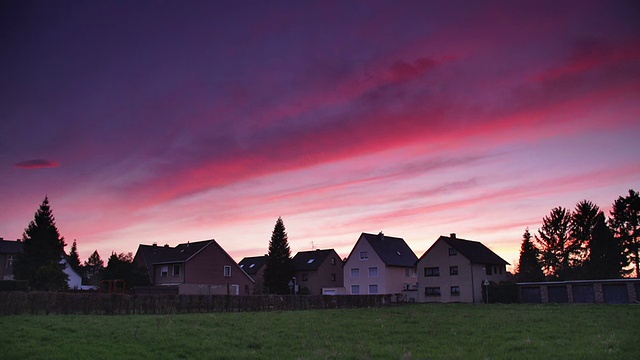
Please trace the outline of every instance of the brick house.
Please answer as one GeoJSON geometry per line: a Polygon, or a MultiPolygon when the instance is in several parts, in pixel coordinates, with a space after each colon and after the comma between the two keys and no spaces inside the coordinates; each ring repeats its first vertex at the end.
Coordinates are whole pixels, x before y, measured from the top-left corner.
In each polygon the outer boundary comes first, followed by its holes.
{"type": "Polygon", "coordinates": [[[457,238],[454,232],[449,237],[441,236],[436,241],[422,256],[417,262],[419,288],[418,295],[418,302],[454,302],[477,303],[483,302],[482,289],[486,281],[497,283],[508,279],[508,274],[506,270],[508,263],[480,242],[457,238]]]}
{"type": "Polygon", "coordinates": [[[257,293],[261,293],[263,288],[264,279],[264,275],[266,260],[266,255],[261,256],[249,257],[243,258],[238,264],[254,281],[254,291],[257,293]]]}
{"type": "Polygon", "coordinates": [[[177,286],[179,294],[227,294],[236,295],[253,293],[254,281],[231,257],[214,239],[180,244],[175,247],[151,245],[140,245],[134,258],[134,262],[139,266],[146,268],[152,286],[177,286]]]}
{"type": "Polygon", "coordinates": [[[336,294],[338,288],[343,288],[343,263],[340,257],[334,249],[320,250],[321,249],[299,252],[293,257],[294,271],[294,275],[301,294],[315,295],[330,294],[336,294]]]}
{"type": "Polygon", "coordinates": [[[353,248],[344,265],[344,285],[346,294],[399,294],[408,289],[415,289],[417,283],[416,268],[417,257],[402,238],[386,236],[381,231],[378,235],[362,233],[353,248]]]}
{"type": "Polygon", "coordinates": [[[23,244],[20,240],[14,241],[5,240],[2,238],[0,238],[0,280],[14,280],[13,271],[13,265],[17,258],[18,254],[23,252],[23,244]]]}

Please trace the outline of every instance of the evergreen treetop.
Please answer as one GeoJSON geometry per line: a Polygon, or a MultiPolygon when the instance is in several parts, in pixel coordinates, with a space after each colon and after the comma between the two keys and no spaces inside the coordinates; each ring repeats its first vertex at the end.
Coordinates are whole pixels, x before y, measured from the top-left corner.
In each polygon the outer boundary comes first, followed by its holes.
{"type": "Polygon", "coordinates": [[[266,266],[264,274],[264,285],[270,293],[286,294],[290,292],[288,284],[294,273],[293,265],[290,248],[288,242],[288,238],[282,218],[278,217],[269,244],[269,248],[265,264],[266,266]]]}

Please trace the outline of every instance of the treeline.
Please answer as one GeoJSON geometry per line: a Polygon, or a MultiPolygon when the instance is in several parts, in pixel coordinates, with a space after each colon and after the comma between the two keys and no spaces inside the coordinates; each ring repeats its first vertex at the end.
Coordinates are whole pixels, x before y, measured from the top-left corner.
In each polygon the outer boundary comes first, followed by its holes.
{"type": "Polygon", "coordinates": [[[634,274],[639,278],[640,268],[639,246],[640,242],[640,198],[639,193],[631,189],[627,195],[618,197],[614,202],[608,216],[596,205],[590,201],[584,200],[577,203],[574,210],[559,207],[553,208],[549,214],[542,219],[542,225],[533,237],[528,228],[524,232],[516,274],[518,282],[618,278],[634,274]]]}

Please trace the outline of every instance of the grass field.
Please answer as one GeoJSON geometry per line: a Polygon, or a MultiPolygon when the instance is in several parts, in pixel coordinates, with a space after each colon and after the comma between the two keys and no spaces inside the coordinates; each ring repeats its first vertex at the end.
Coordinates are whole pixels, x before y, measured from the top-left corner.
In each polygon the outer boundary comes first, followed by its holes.
{"type": "Polygon", "coordinates": [[[640,322],[640,307],[633,305],[507,305],[417,304],[390,308],[250,313],[219,313],[174,315],[70,316],[0,316],[1,337],[0,354],[1,359],[190,359],[194,358],[211,359],[638,359],[638,326],[640,322]]]}

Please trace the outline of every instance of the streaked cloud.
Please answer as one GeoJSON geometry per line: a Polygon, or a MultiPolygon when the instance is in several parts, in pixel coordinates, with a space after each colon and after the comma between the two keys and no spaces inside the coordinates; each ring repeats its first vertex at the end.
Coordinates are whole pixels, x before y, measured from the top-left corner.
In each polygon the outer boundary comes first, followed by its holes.
{"type": "Polygon", "coordinates": [[[25,169],[35,169],[52,168],[56,168],[60,166],[58,162],[42,159],[31,159],[33,160],[22,161],[14,164],[15,167],[25,169]]]}

